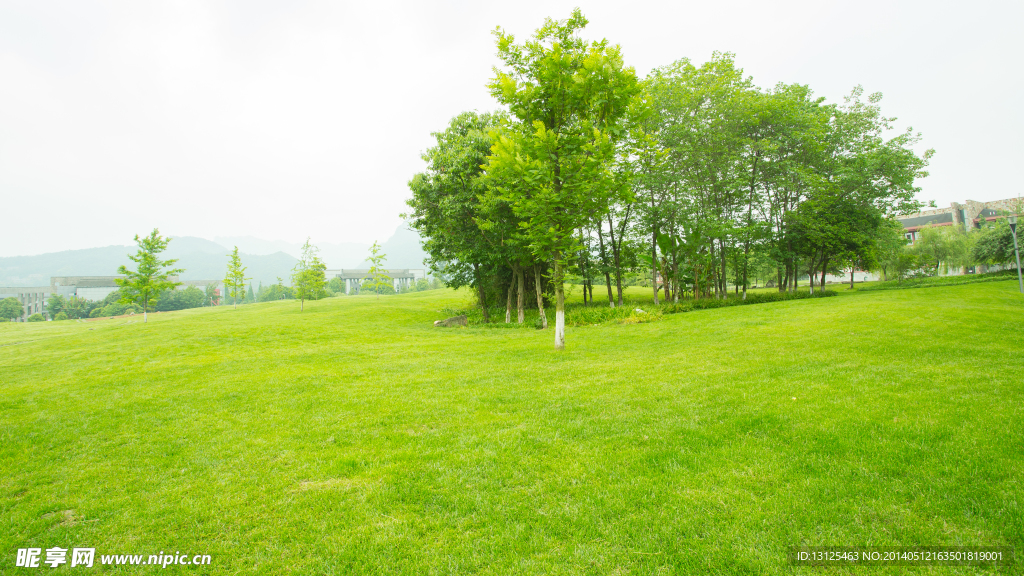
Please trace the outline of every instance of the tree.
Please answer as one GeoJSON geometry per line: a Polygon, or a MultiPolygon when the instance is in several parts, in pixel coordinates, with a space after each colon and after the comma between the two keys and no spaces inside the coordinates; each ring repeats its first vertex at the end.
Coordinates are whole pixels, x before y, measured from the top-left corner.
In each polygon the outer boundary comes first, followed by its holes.
{"type": "Polygon", "coordinates": [[[228,255],[230,259],[227,265],[227,272],[224,281],[224,285],[233,302],[233,308],[237,309],[237,301],[240,296],[244,298],[246,281],[251,279],[245,276],[246,267],[243,266],[238,253],[238,247],[235,246],[233,252],[228,255]]]}
{"type": "Polygon", "coordinates": [[[484,319],[488,320],[485,276],[502,257],[494,249],[494,234],[486,235],[479,227],[482,215],[480,204],[482,166],[493,143],[492,132],[507,120],[503,114],[478,114],[474,112],[465,112],[453,118],[444,131],[433,133],[436,143],[421,156],[427,163],[427,170],[414,176],[408,184],[414,196],[406,202],[414,210],[408,215],[403,215],[425,240],[423,248],[429,255],[430,267],[434,273],[446,275],[452,288],[468,285],[476,288],[484,319]]]}
{"type": "Polygon", "coordinates": [[[896,277],[897,281],[901,281],[908,271],[913,267],[914,257],[908,248],[909,242],[903,227],[898,221],[892,218],[887,218],[877,230],[874,249],[875,259],[875,269],[881,271],[883,280],[889,280],[891,275],[896,277]]]}
{"type": "Polygon", "coordinates": [[[219,305],[219,301],[220,293],[216,282],[212,282],[211,284],[206,286],[204,296],[205,298],[204,305],[208,304],[212,306],[219,305]]]}
{"type": "Polygon", "coordinates": [[[369,259],[371,266],[368,272],[369,281],[364,286],[376,293],[378,300],[380,294],[388,288],[393,287],[393,279],[387,274],[387,270],[382,266],[387,256],[379,251],[382,250],[376,240],[371,247],[369,259]]]}
{"type": "Polygon", "coordinates": [[[35,313],[30,316],[27,319],[28,322],[41,322],[45,321],[45,319],[42,314],[38,313],[35,313]]]}
{"type": "Polygon", "coordinates": [[[327,282],[325,275],[326,267],[318,255],[319,249],[311,244],[308,237],[302,248],[301,257],[293,269],[292,280],[295,296],[300,299],[300,312],[304,310],[304,303],[305,299],[316,300],[325,296],[327,282]]]}
{"type": "Polygon", "coordinates": [[[913,247],[913,252],[918,256],[920,265],[926,269],[934,268],[936,276],[941,271],[948,274],[950,269],[960,268],[970,264],[970,240],[962,228],[955,226],[925,226],[919,230],[917,239],[913,247]]]}
{"type": "Polygon", "coordinates": [[[128,255],[129,259],[136,263],[137,269],[133,271],[123,265],[119,267],[118,273],[127,277],[114,280],[120,288],[122,303],[140,302],[143,308],[144,322],[148,322],[148,307],[154,304],[162,291],[172,289],[181,284],[168,280],[169,276],[182,273],[183,269],[163,270],[178,261],[174,259],[162,261],[157,256],[166,249],[170,239],[161,237],[157,228],[147,237],[134,236],[139,249],[135,255],[128,255]]]}
{"type": "Polygon", "coordinates": [[[1015,256],[1012,232],[1006,219],[1001,219],[992,224],[987,225],[975,233],[977,238],[970,250],[970,256],[972,261],[979,264],[995,265],[1015,264],[1015,256]]]}
{"type": "Polygon", "coordinates": [[[513,36],[498,28],[495,32],[499,56],[504,66],[489,83],[491,94],[511,112],[518,122],[494,142],[484,170],[496,183],[488,191],[509,205],[522,225],[530,249],[539,261],[552,262],[552,278],[556,299],[555,349],[562,350],[565,344],[565,280],[567,264],[580,247],[576,232],[590,223],[591,215],[602,211],[616,195],[624,193],[611,172],[622,130],[621,121],[631,100],[639,90],[634,70],[624,66],[619,46],[609,46],[607,41],[587,42],[576,34],[588,23],[578,8],[567,21],[558,22],[548,18],[530,41],[518,46],[513,36]]]}
{"type": "Polygon", "coordinates": [[[13,297],[8,297],[0,301],[0,318],[10,321],[22,317],[24,308],[20,301],[13,297]]]}

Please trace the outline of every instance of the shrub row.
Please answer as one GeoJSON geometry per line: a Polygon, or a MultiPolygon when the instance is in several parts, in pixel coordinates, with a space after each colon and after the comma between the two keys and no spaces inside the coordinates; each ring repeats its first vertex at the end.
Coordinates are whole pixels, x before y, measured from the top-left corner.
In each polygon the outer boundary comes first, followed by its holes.
{"type": "Polygon", "coordinates": [[[649,303],[641,305],[628,303],[618,308],[594,307],[574,307],[566,311],[566,325],[573,326],[601,323],[610,320],[618,320],[625,323],[639,323],[656,320],[663,315],[718,308],[813,298],[837,296],[837,292],[832,290],[818,290],[813,295],[808,291],[757,293],[749,293],[746,299],[735,297],[723,300],[711,299],[688,300],[674,303],[667,303],[656,306],[649,303]]]}
{"type": "MultiPolygon", "coordinates": [[[[623,306],[612,308],[606,305],[586,306],[579,304],[568,305],[566,311],[566,325],[570,327],[597,324],[609,321],[616,321],[628,324],[656,321],[665,315],[699,310],[813,298],[837,296],[837,292],[832,290],[818,290],[813,295],[808,291],[789,292],[749,293],[745,300],[738,297],[733,297],[725,300],[711,299],[689,300],[673,303],[660,304],[656,306],[649,302],[626,301],[623,306]]],[[[539,316],[536,309],[526,308],[526,322],[521,325],[515,322],[515,311],[513,311],[513,322],[508,324],[504,323],[504,309],[490,309],[491,322],[485,324],[479,307],[445,308],[438,312],[446,318],[466,314],[468,324],[499,328],[519,329],[524,328],[540,328],[539,316]]],[[[547,309],[549,327],[554,321],[553,310],[547,309]]]]}
{"type": "Polygon", "coordinates": [[[996,281],[1017,280],[1017,269],[1011,269],[991,273],[956,276],[913,278],[887,281],[863,287],[857,288],[858,291],[894,290],[914,288],[950,286],[996,281]]]}

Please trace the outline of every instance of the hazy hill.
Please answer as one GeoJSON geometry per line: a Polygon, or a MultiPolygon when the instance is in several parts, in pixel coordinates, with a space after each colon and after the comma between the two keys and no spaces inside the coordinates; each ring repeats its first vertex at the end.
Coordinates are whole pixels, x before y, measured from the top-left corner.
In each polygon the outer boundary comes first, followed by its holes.
{"type": "MultiPolygon", "coordinates": [[[[186,270],[180,277],[185,280],[223,279],[231,246],[238,245],[241,257],[253,285],[276,283],[279,276],[288,285],[300,245],[276,240],[267,240],[251,237],[218,237],[219,242],[195,237],[173,237],[164,256],[179,259],[177,266],[186,270]]],[[[0,257],[0,286],[49,286],[51,276],[114,276],[120,265],[132,266],[126,255],[135,252],[137,247],[124,245],[71,250],[31,256],[0,257]]],[[[418,234],[402,225],[381,245],[387,257],[385,264],[390,268],[425,268],[423,261],[427,256],[422,250],[418,234]]],[[[365,259],[368,253],[369,245],[354,243],[320,244],[321,256],[329,268],[369,268],[369,263],[365,259]]]]}
{"type": "MultiPolygon", "coordinates": [[[[400,268],[429,269],[424,263],[428,256],[422,248],[421,239],[418,233],[403,224],[397,228],[394,234],[381,245],[382,251],[386,256],[385,266],[389,268],[400,268]]],[[[356,269],[369,268],[371,264],[365,258],[355,266],[356,269]]]]}
{"type": "MultiPolygon", "coordinates": [[[[136,252],[136,246],[109,246],[97,248],[64,251],[39,255],[0,258],[0,286],[49,286],[51,276],[106,276],[115,275],[120,265],[133,266],[126,254],[136,252]]],[[[164,256],[179,259],[175,266],[186,270],[180,277],[185,280],[212,279],[222,279],[225,273],[229,250],[219,244],[205,239],[192,237],[175,237],[169,244],[164,256]]],[[[242,254],[242,260],[254,285],[275,283],[278,276],[287,280],[297,259],[281,252],[264,255],[242,254]]]]}
{"type": "MultiPolygon", "coordinates": [[[[250,236],[239,237],[216,237],[215,241],[221,245],[231,248],[238,245],[240,252],[256,255],[266,255],[281,252],[297,258],[301,255],[302,243],[293,243],[280,240],[266,240],[250,236]]],[[[320,256],[329,269],[346,268],[353,268],[364,258],[370,248],[370,244],[354,243],[314,243],[320,249],[320,256]]]]}

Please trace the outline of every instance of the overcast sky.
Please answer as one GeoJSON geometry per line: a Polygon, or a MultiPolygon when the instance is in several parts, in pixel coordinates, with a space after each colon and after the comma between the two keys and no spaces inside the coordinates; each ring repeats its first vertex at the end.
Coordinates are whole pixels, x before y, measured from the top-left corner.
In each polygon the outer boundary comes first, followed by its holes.
{"type": "Polygon", "coordinates": [[[702,63],[714,50],[735,52],[740,66],[763,88],[780,82],[809,84],[817,94],[837,102],[855,85],[884,93],[883,111],[924,134],[923,146],[937,149],[920,197],[943,205],[967,199],[989,200],[1019,196],[1024,114],[1021,110],[1024,2],[631,2],[321,2],[280,1],[185,2],[0,1],[0,257],[132,242],[132,236],[159,227],[164,234],[207,237],[252,235],[266,239],[367,242],[386,239],[400,222],[411,176],[425,166],[419,156],[432,142],[430,135],[461,111],[495,109],[485,85],[496,62],[492,30],[499,25],[523,39],[547,17],[566,18],[577,4],[591,21],[583,35],[620,44],[627,62],[641,75],[685,56],[702,63]]]}

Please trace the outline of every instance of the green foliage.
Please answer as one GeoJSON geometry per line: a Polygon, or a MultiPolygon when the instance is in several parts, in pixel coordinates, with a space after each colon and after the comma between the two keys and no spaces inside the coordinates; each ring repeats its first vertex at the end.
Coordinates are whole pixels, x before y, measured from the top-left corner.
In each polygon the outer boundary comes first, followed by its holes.
{"type": "Polygon", "coordinates": [[[393,279],[387,274],[387,270],[384,266],[386,255],[382,253],[379,244],[375,241],[370,249],[370,255],[368,258],[371,264],[368,274],[368,279],[362,283],[361,288],[378,295],[383,294],[394,294],[393,279]]]}
{"type": "Polygon", "coordinates": [[[67,314],[64,311],[60,312],[54,317],[54,321],[58,321],[67,320],[69,319],[67,314]]]}
{"type": "Polygon", "coordinates": [[[971,264],[971,238],[958,226],[927,226],[918,230],[918,237],[911,250],[918,258],[918,265],[931,270],[936,276],[940,270],[946,273],[953,269],[962,268],[971,264]]]}
{"type": "Polygon", "coordinates": [[[123,303],[137,303],[141,305],[145,314],[150,306],[154,305],[162,292],[172,289],[181,283],[169,281],[168,276],[184,272],[183,268],[164,270],[175,263],[177,259],[161,260],[157,256],[165,250],[170,240],[160,236],[157,228],[147,237],[141,238],[136,234],[135,241],[139,247],[136,255],[128,255],[129,259],[137,264],[136,270],[129,270],[125,265],[119,266],[118,273],[127,277],[114,280],[120,288],[120,298],[123,303]]]}
{"type": "MultiPolygon", "coordinates": [[[[61,312],[65,304],[65,300],[61,294],[51,294],[47,299],[45,305],[49,318],[55,318],[57,314],[61,312]]],[[[116,293],[119,295],[118,291],[113,291],[116,293]]]]}
{"type": "Polygon", "coordinates": [[[43,322],[46,320],[45,319],[41,313],[34,313],[27,318],[27,322],[43,322]]]}
{"type": "MultiPolygon", "coordinates": [[[[521,228],[523,243],[539,261],[553,263],[551,280],[556,292],[555,349],[564,348],[564,278],[571,258],[581,247],[576,231],[590,223],[594,214],[604,213],[612,202],[627,199],[627,191],[614,176],[613,165],[617,162],[618,142],[625,133],[624,120],[629,103],[640,92],[634,69],[625,66],[618,46],[610,46],[607,40],[587,42],[578,35],[588,22],[577,8],[567,21],[547,19],[531,40],[521,44],[500,28],[495,31],[501,68],[495,68],[495,76],[488,85],[492,95],[510,111],[516,122],[497,134],[485,167],[488,187],[485,204],[510,207],[515,220],[507,228],[521,228]]],[[[493,220],[484,229],[495,227],[493,220]]]]}
{"type": "Polygon", "coordinates": [[[308,237],[302,248],[302,253],[300,258],[293,269],[292,280],[295,298],[300,299],[300,310],[304,309],[304,300],[317,300],[326,296],[327,281],[325,276],[326,266],[319,257],[319,249],[311,244],[308,237]]]}
{"type": "Polygon", "coordinates": [[[296,299],[295,292],[291,287],[276,284],[261,288],[258,297],[259,302],[296,299]]]}
{"type": "Polygon", "coordinates": [[[1011,264],[1015,265],[1016,261],[1012,231],[1006,219],[1000,219],[976,232],[976,239],[970,250],[970,258],[974,263],[986,265],[1002,265],[1011,264]]]}
{"type": "Polygon", "coordinates": [[[915,267],[916,257],[911,250],[903,227],[897,220],[889,218],[885,220],[878,229],[875,239],[874,254],[875,269],[882,273],[883,280],[889,280],[892,276],[898,281],[903,279],[909,271],[915,267]]]}
{"type": "MultiPolygon", "coordinates": [[[[238,251],[238,247],[234,246],[233,252],[228,255],[230,259],[227,265],[227,272],[224,280],[224,284],[227,296],[231,298],[233,306],[237,308],[238,298],[245,298],[245,291],[246,281],[251,279],[245,276],[246,267],[242,265],[238,251]]],[[[251,286],[249,291],[251,294],[251,286]]]]}
{"type": "Polygon", "coordinates": [[[491,132],[505,122],[504,114],[479,114],[475,112],[465,112],[453,118],[444,131],[432,133],[436,143],[421,156],[427,164],[427,170],[414,176],[408,184],[413,196],[406,201],[413,213],[405,216],[425,240],[423,247],[428,254],[431,269],[437,274],[444,274],[452,280],[452,287],[474,285],[477,280],[473,265],[490,265],[495,257],[495,243],[481,233],[477,223],[482,214],[479,195],[484,191],[481,181],[482,167],[493,143],[491,132]]]}
{"type": "Polygon", "coordinates": [[[416,291],[425,291],[431,289],[429,281],[425,278],[420,278],[415,282],[416,291]]]}
{"type": "Polygon", "coordinates": [[[24,307],[18,299],[13,297],[8,297],[0,301],[0,319],[11,320],[22,317],[24,311],[24,307]]]}
{"type": "Polygon", "coordinates": [[[90,317],[92,310],[102,305],[102,302],[91,302],[76,296],[65,298],[57,294],[53,294],[47,300],[47,312],[52,317],[56,317],[57,314],[62,313],[68,318],[73,319],[85,318],[90,317]]]}
{"type": "Polygon", "coordinates": [[[206,304],[206,299],[204,291],[194,286],[189,286],[182,290],[169,290],[162,293],[161,294],[154,309],[158,311],[168,311],[181,310],[202,307],[206,304]]]}
{"type": "Polygon", "coordinates": [[[100,314],[96,317],[111,317],[132,314],[139,314],[143,313],[142,307],[134,303],[127,304],[120,302],[113,302],[100,308],[100,314]]]}
{"type": "Polygon", "coordinates": [[[219,305],[220,301],[220,292],[217,286],[217,282],[213,282],[205,287],[204,294],[204,306],[212,305],[213,306],[219,305]]]}

